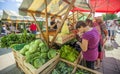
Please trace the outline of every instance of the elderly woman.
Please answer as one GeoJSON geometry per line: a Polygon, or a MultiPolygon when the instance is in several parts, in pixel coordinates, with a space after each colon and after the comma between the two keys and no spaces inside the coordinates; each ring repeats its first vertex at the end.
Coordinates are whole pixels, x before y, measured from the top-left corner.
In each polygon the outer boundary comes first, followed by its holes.
{"type": "Polygon", "coordinates": [[[83,52],[83,58],[85,59],[87,67],[93,69],[94,69],[94,64],[98,57],[98,44],[100,39],[99,34],[96,28],[94,28],[87,26],[85,22],[81,21],[78,21],[76,25],[76,29],[78,30],[81,35],[82,33],[82,42],[81,43],[79,42],[76,43],[79,44],[83,52]]]}

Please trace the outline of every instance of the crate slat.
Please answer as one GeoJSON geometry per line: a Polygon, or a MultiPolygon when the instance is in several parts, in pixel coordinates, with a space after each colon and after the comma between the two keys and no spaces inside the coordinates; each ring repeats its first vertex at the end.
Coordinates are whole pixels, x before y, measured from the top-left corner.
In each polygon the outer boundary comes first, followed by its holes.
{"type": "Polygon", "coordinates": [[[80,65],[77,65],[78,68],[83,69],[84,69],[95,74],[103,74],[99,72],[91,69],[85,67],[80,65]]]}
{"type": "Polygon", "coordinates": [[[47,67],[49,68],[47,68],[42,72],[39,74],[49,74],[50,73],[52,69],[54,69],[57,64],[58,63],[60,59],[58,59],[60,58],[56,59],[56,61],[55,61],[49,66],[47,67]]]}

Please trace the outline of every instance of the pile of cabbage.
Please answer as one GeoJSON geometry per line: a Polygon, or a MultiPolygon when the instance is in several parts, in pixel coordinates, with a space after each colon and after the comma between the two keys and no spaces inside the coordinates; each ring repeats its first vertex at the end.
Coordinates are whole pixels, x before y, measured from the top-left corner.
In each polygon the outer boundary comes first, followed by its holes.
{"type": "Polygon", "coordinates": [[[25,56],[26,59],[25,59],[27,63],[29,63],[35,67],[36,68],[38,68],[44,64],[49,60],[56,56],[56,52],[57,54],[56,50],[52,49],[48,49],[47,45],[41,40],[39,39],[40,40],[36,40],[27,45],[24,46],[20,51],[21,54],[25,56]]]}

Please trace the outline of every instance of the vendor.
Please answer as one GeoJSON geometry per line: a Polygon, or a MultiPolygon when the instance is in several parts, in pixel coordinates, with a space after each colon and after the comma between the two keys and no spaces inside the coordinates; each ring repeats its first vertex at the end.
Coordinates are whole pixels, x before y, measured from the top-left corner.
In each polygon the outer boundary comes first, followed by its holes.
{"type": "Polygon", "coordinates": [[[57,23],[55,21],[55,16],[53,16],[52,18],[51,16],[50,28],[51,29],[57,29],[57,23]]]}
{"type": "Polygon", "coordinates": [[[84,58],[86,62],[86,66],[89,68],[94,69],[94,64],[98,57],[98,44],[100,39],[99,34],[96,28],[94,28],[87,26],[85,22],[81,21],[78,21],[76,25],[76,29],[78,30],[81,35],[82,33],[82,42],[77,42],[77,44],[79,44],[83,52],[83,58],[84,58]]]}

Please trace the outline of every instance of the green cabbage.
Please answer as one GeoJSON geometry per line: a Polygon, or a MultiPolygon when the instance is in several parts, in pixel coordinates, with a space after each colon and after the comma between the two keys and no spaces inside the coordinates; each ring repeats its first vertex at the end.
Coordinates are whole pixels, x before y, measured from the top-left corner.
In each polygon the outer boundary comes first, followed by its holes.
{"type": "Polygon", "coordinates": [[[25,52],[29,49],[24,48],[20,50],[20,53],[23,55],[25,55],[25,52]]]}
{"type": "Polygon", "coordinates": [[[42,58],[46,59],[47,57],[47,53],[42,53],[40,54],[42,58]]]}
{"type": "Polygon", "coordinates": [[[31,55],[30,51],[26,51],[28,52],[25,52],[25,56],[30,56],[31,55]]]}
{"type": "Polygon", "coordinates": [[[38,68],[44,64],[38,59],[35,59],[34,63],[34,67],[37,68],[38,68]]]}
{"type": "Polygon", "coordinates": [[[56,56],[56,52],[57,54],[56,50],[52,49],[50,49],[48,53],[48,58],[51,59],[56,56]]]}
{"type": "Polygon", "coordinates": [[[45,59],[39,58],[41,59],[35,59],[34,62],[34,66],[35,68],[39,68],[41,66],[45,63],[45,59]]]}
{"type": "Polygon", "coordinates": [[[32,54],[33,53],[37,51],[38,47],[38,46],[39,45],[35,44],[31,46],[29,50],[32,54]]]}

